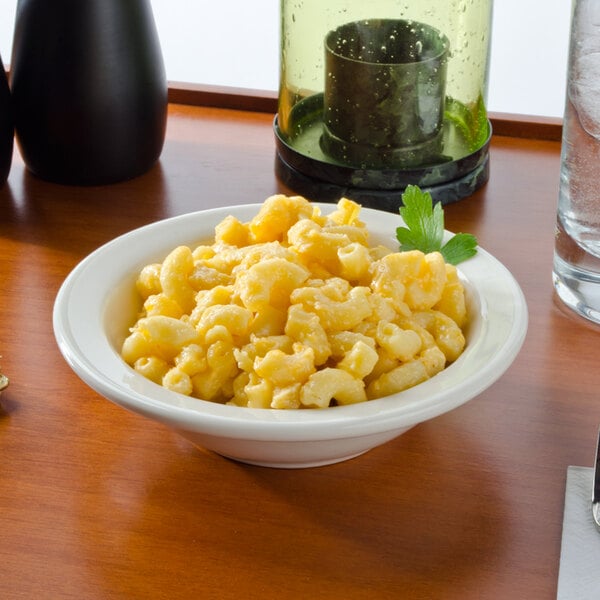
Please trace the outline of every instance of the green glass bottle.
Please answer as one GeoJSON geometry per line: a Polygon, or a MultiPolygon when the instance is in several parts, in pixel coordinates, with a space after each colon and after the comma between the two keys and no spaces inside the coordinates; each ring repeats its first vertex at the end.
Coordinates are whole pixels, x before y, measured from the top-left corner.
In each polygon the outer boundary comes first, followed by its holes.
{"type": "MultiPolygon", "coordinates": [[[[359,199],[374,198],[370,204],[397,207],[398,194],[410,183],[432,190],[435,199],[449,202],[468,195],[488,180],[488,147],[491,130],[486,109],[492,12],[492,0],[373,0],[368,2],[341,0],[281,0],[281,39],[279,100],[275,131],[278,154],[278,173],[291,187],[302,188],[303,184],[316,197],[324,200],[333,199],[341,192],[359,199]],[[443,88],[442,141],[435,151],[409,153],[410,161],[406,161],[406,152],[377,145],[387,129],[413,131],[408,106],[425,105],[429,100],[417,83],[410,82],[405,58],[389,58],[390,37],[385,29],[390,22],[415,24],[413,29],[436,31],[448,42],[447,54],[438,66],[445,71],[445,80],[437,86],[429,86],[437,94],[443,88]],[[356,95],[348,93],[348,104],[343,112],[343,122],[367,122],[367,110],[379,115],[372,130],[361,129],[360,140],[371,139],[379,150],[370,150],[362,157],[358,149],[349,144],[345,155],[337,138],[332,143],[326,127],[330,81],[335,80],[335,63],[326,49],[326,39],[335,31],[353,31],[356,23],[367,24],[371,29],[369,36],[381,35],[382,58],[358,57],[354,74],[351,65],[345,65],[343,75],[346,80],[364,88],[364,102],[356,101],[356,95]],[[380,107],[367,103],[369,93],[378,96],[389,109],[391,122],[386,126],[382,121],[380,107]],[[374,62],[380,63],[372,76],[364,70],[374,62]],[[385,84],[397,90],[394,97],[383,92],[385,84]],[[395,162],[388,157],[401,156],[402,160],[395,162]],[[408,99],[401,98],[401,93],[408,94],[408,99]]],[[[334,92],[338,106],[343,106],[342,93],[336,88],[334,92]]],[[[437,95],[431,104],[433,110],[440,111],[437,95]]],[[[348,35],[348,45],[356,43],[356,37],[348,35]]],[[[427,114],[423,113],[416,118],[427,121],[427,114]]]]}

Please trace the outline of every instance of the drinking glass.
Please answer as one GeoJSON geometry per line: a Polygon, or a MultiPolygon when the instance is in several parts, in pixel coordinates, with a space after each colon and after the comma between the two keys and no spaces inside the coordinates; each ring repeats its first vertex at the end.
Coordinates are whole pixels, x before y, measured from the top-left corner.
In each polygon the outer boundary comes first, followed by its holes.
{"type": "Polygon", "coordinates": [[[555,291],[564,304],[581,316],[600,324],[600,3],[596,0],[574,0],[572,11],[566,93],[561,152],[559,196],[558,201],[553,272],[555,291]]]}

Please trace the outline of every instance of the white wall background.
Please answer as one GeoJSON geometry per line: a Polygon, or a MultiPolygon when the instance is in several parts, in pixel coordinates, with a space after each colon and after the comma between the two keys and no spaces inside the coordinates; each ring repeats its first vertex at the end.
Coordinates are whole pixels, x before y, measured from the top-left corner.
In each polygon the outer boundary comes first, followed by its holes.
{"type": "MultiPolygon", "coordinates": [[[[151,0],[159,34],[169,80],[276,91],[278,84],[279,42],[279,0],[235,0],[218,2],[205,0],[151,0]]],[[[563,109],[571,2],[567,0],[495,0],[488,102],[489,111],[556,117],[562,117],[563,109]]],[[[0,54],[7,65],[10,59],[16,0],[0,0],[0,54]]]]}

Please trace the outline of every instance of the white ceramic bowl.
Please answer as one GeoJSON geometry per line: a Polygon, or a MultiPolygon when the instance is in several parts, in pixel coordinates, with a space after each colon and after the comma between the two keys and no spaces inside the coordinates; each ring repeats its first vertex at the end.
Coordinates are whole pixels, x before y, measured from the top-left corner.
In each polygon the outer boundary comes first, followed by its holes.
{"type": "MultiPolygon", "coordinates": [[[[503,265],[482,249],[471,259],[461,264],[459,270],[465,284],[470,320],[465,351],[453,364],[431,379],[402,393],[363,403],[322,409],[290,410],[253,409],[229,406],[191,398],[169,391],[139,375],[120,358],[119,349],[140,307],[133,283],[141,268],[151,262],[160,262],[172,248],[184,244],[192,247],[212,239],[215,225],[230,213],[245,222],[256,214],[261,205],[242,205],[187,214],[154,223],[121,236],[99,248],[82,261],[65,280],[56,298],[53,319],[55,335],[62,354],[78,376],[97,392],[120,406],[165,424],[198,445],[239,461],[267,466],[293,468],[323,465],[349,459],[397,437],[415,425],[458,407],[487,389],[503,374],[516,357],[524,340],[528,319],[526,303],[518,284],[503,265]]],[[[371,244],[382,243],[396,249],[395,228],[402,224],[399,215],[363,208],[361,218],[371,231],[371,244]]],[[[321,204],[324,213],[333,211],[333,204],[321,204]]]]}

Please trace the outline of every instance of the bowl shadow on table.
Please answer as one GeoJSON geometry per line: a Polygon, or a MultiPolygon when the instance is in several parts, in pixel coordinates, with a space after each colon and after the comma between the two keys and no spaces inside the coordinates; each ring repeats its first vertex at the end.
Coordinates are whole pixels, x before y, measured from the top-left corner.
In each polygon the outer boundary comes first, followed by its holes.
{"type": "Polygon", "coordinates": [[[267,469],[253,469],[250,474],[261,487],[277,495],[282,503],[286,503],[299,515],[302,523],[311,522],[318,534],[336,541],[346,558],[343,566],[338,563],[339,551],[331,555],[329,569],[338,570],[340,579],[354,560],[356,569],[374,570],[384,576],[384,581],[400,583],[406,575],[426,581],[430,584],[460,580],[477,574],[477,562],[472,561],[475,554],[484,568],[494,562],[494,556],[501,552],[506,528],[498,526],[502,512],[495,509],[503,504],[498,487],[494,483],[492,474],[479,467],[484,461],[478,461],[476,447],[472,447],[462,431],[436,426],[435,420],[416,427],[399,438],[347,463],[314,471],[301,479],[289,472],[277,473],[267,469]],[[453,438],[459,443],[464,470],[456,472],[446,453],[448,441],[453,438]],[[337,469],[337,477],[331,477],[329,469],[337,469]],[[442,489],[439,482],[443,479],[445,483],[442,489]]]}
{"type": "Polygon", "coordinates": [[[289,581],[306,593],[319,588],[325,597],[331,597],[337,586],[364,592],[366,597],[378,597],[408,583],[421,586],[424,594],[450,583],[463,590],[480,570],[488,570],[501,553],[508,530],[502,519],[503,498],[492,473],[483,468],[476,445],[455,426],[446,427],[434,420],[413,429],[403,436],[353,460],[326,467],[298,470],[280,470],[245,465],[193,447],[173,434],[174,443],[180,448],[153,475],[139,504],[143,509],[120,525],[118,517],[106,523],[107,515],[94,521],[100,537],[113,530],[116,537],[108,555],[102,544],[90,543],[88,549],[111,589],[122,589],[115,577],[122,568],[146,571],[149,563],[155,566],[145,582],[148,590],[165,584],[173,574],[161,573],[161,555],[167,565],[185,558],[185,568],[177,575],[183,590],[203,590],[208,598],[210,589],[224,592],[240,585],[272,594],[289,581]],[[466,467],[461,472],[451,472],[456,460],[447,458],[447,446],[455,447],[466,467]],[[127,557],[116,570],[112,556],[127,557]],[[177,520],[173,519],[169,508],[177,503],[177,520]],[[203,549],[210,548],[210,553],[198,552],[198,539],[203,549]],[[445,489],[438,486],[444,477],[445,489]]]}

